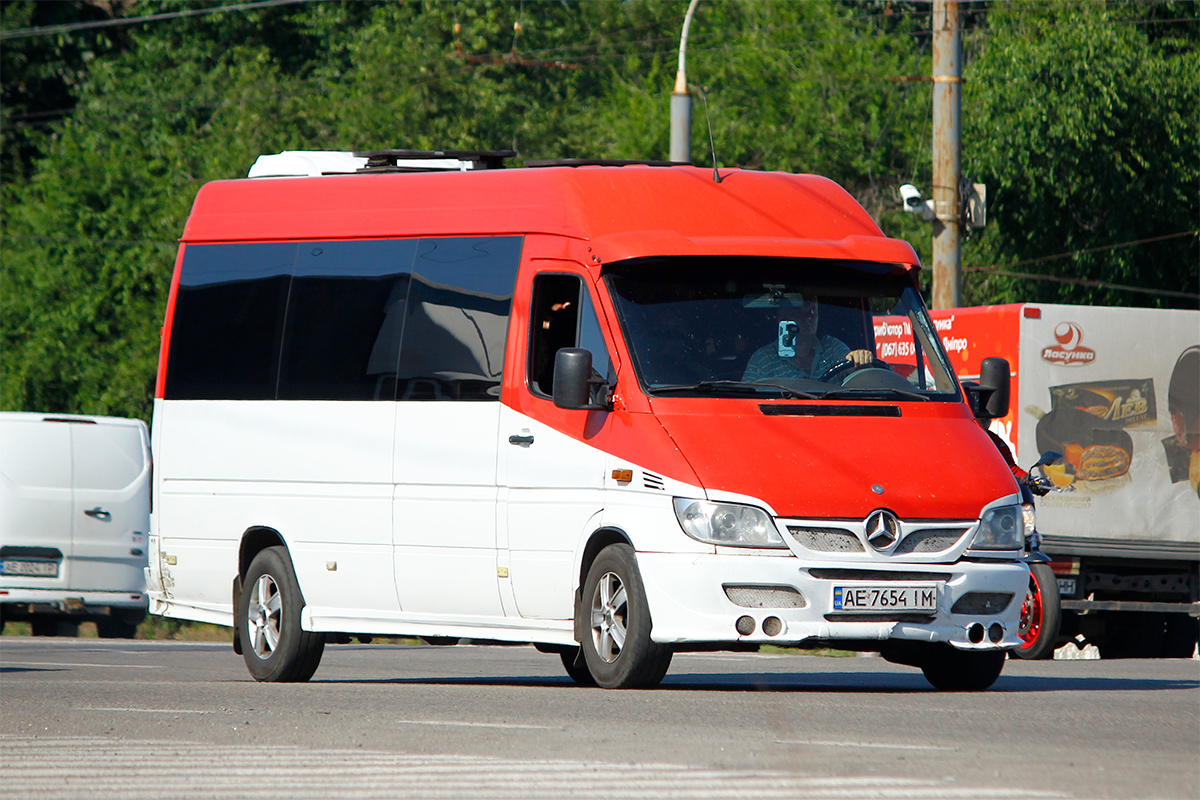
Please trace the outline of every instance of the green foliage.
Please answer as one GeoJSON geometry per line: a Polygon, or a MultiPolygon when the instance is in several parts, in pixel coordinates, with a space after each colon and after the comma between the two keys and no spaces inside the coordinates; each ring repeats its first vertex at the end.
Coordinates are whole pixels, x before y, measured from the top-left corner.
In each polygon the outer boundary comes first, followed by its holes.
{"type": "MultiPolygon", "coordinates": [[[[964,118],[964,170],[989,185],[990,229],[964,260],[967,265],[1018,264],[1013,270],[1197,293],[1200,243],[1195,234],[1023,265],[1019,262],[1197,230],[1200,136],[1195,110],[1200,107],[1200,53],[1177,37],[1161,36],[1153,42],[1140,27],[1100,3],[1054,3],[1013,3],[992,11],[987,45],[968,71],[964,118]]],[[[969,279],[967,297],[974,302],[1038,301],[1121,305],[1132,301],[1128,293],[1053,282],[1034,282],[995,277],[969,279]]],[[[1184,299],[1141,295],[1137,304],[1196,305],[1184,299]]]]}
{"type": "MultiPolygon", "coordinates": [[[[666,159],[669,110],[685,1],[462,0],[458,2],[318,2],[188,16],[127,26],[4,41],[3,199],[0,248],[0,408],[149,416],[160,329],[179,234],[196,191],[204,181],[243,175],[257,155],[286,149],[513,148],[522,160],[566,157],[666,159]],[[15,116],[50,108],[67,110],[51,127],[27,125],[15,116]]],[[[1195,229],[1197,216],[1197,34],[1195,1],[1161,3],[997,3],[968,9],[963,172],[990,185],[989,227],[963,247],[966,265],[1018,264],[1029,259],[1195,229]]],[[[697,164],[710,165],[709,120],[719,165],[823,173],[848,187],[890,234],[909,239],[927,257],[931,238],[928,224],[900,210],[895,187],[907,181],[930,187],[930,85],[888,79],[930,72],[929,5],[891,0],[702,0],[689,33],[688,78],[695,87],[692,153],[697,164]]],[[[1196,292],[1197,244],[1192,237],[1011,268],[1196,292]]],[[[1113,303],[1177,301],[971,273],[963,283],[971,303],[1029,299],[1113,303]]],[[[181,0],[147,0],[134,4],[4,3],[3,29],[199,8],[181,0]]]]}

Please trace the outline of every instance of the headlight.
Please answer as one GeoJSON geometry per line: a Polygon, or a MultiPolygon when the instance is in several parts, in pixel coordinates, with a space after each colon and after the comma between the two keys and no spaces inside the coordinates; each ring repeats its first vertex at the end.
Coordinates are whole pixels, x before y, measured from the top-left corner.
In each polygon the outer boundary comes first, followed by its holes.
{"type": "Polygon", "coordinates": [[[989,509],[983,514],[970,549],[985,550],[1017,550],[1022,548],[1024,543],[1024,518],[1021,506],[1015,504],[989,509]]]}
{"type": "Polygon", "coordinates": [[[770,548],[787,548],[783,540],[768,514],[761,509],[747,505],[718,503],[684,498],[674,498],[674,509],[681,527],[692,538],[710,544],[728,546],[770,548]]]}
{"type": "Polygon", "coordinates": [[[1022,504],[1022,510],[1024,530],[1024,536],[1027,541],[1034,534],[1036,525],[1035,526],[1036,519],[1035,506],[1031,503],[1022,504]]]}

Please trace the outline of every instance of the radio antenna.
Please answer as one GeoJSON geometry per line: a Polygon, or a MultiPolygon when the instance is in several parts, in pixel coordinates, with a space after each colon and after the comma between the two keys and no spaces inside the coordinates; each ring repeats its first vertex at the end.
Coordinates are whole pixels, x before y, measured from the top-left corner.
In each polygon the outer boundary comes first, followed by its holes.
{"type": "Polygon", "coordinates": [[[710,143],[710,151],[712,156],[713,168],[713,178],[715,183],[721,183],[723,179],[721,177],[718,170],[718,165],[712,131],[706,92],[704,87],[692,86],[691,88],[698,92],[704,102],[706,121],[710,143]]]}

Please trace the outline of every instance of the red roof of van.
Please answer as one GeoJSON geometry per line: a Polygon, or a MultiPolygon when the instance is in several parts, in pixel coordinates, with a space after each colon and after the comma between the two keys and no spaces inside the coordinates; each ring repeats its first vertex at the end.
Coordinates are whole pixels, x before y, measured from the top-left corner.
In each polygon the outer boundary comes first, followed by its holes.
{"type": "Polygon", "coordinates": [[[778,255],[861,259],[916,265],[920,264],[909,243],[887,238],[861,206],[838,184],[818,176],[727,169],[717,184],[710,169],[635,165],[527,168],[454,172],[396,173],[243,179],[211,182],[199,191],[182,237],[185,242],[205,242],[538,234],[560,235],[595,243],[595,251],[605,262],[639,256],[701,254],[778,255]]]}

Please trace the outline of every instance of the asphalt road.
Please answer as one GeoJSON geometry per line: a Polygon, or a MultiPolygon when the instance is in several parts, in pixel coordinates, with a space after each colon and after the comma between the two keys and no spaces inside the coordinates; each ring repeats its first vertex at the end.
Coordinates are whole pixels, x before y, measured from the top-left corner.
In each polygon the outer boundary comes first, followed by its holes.
{"type": "Polygon", "coordinates": [[[228,645],[3,637],[0,641],[0,799],[166,800],[174,798],[606,798],[1187,798],[1200,798],[1200,660],[1010,662],[992,691],[944,694],[930,689],[918,671],[866,657],[836,658],[799,655],[680,654],[658,690],[622,692],[575,687],[556,659],[527,647],[459,647],[330,646],[312,683],[255,684],[228,645]]]}

